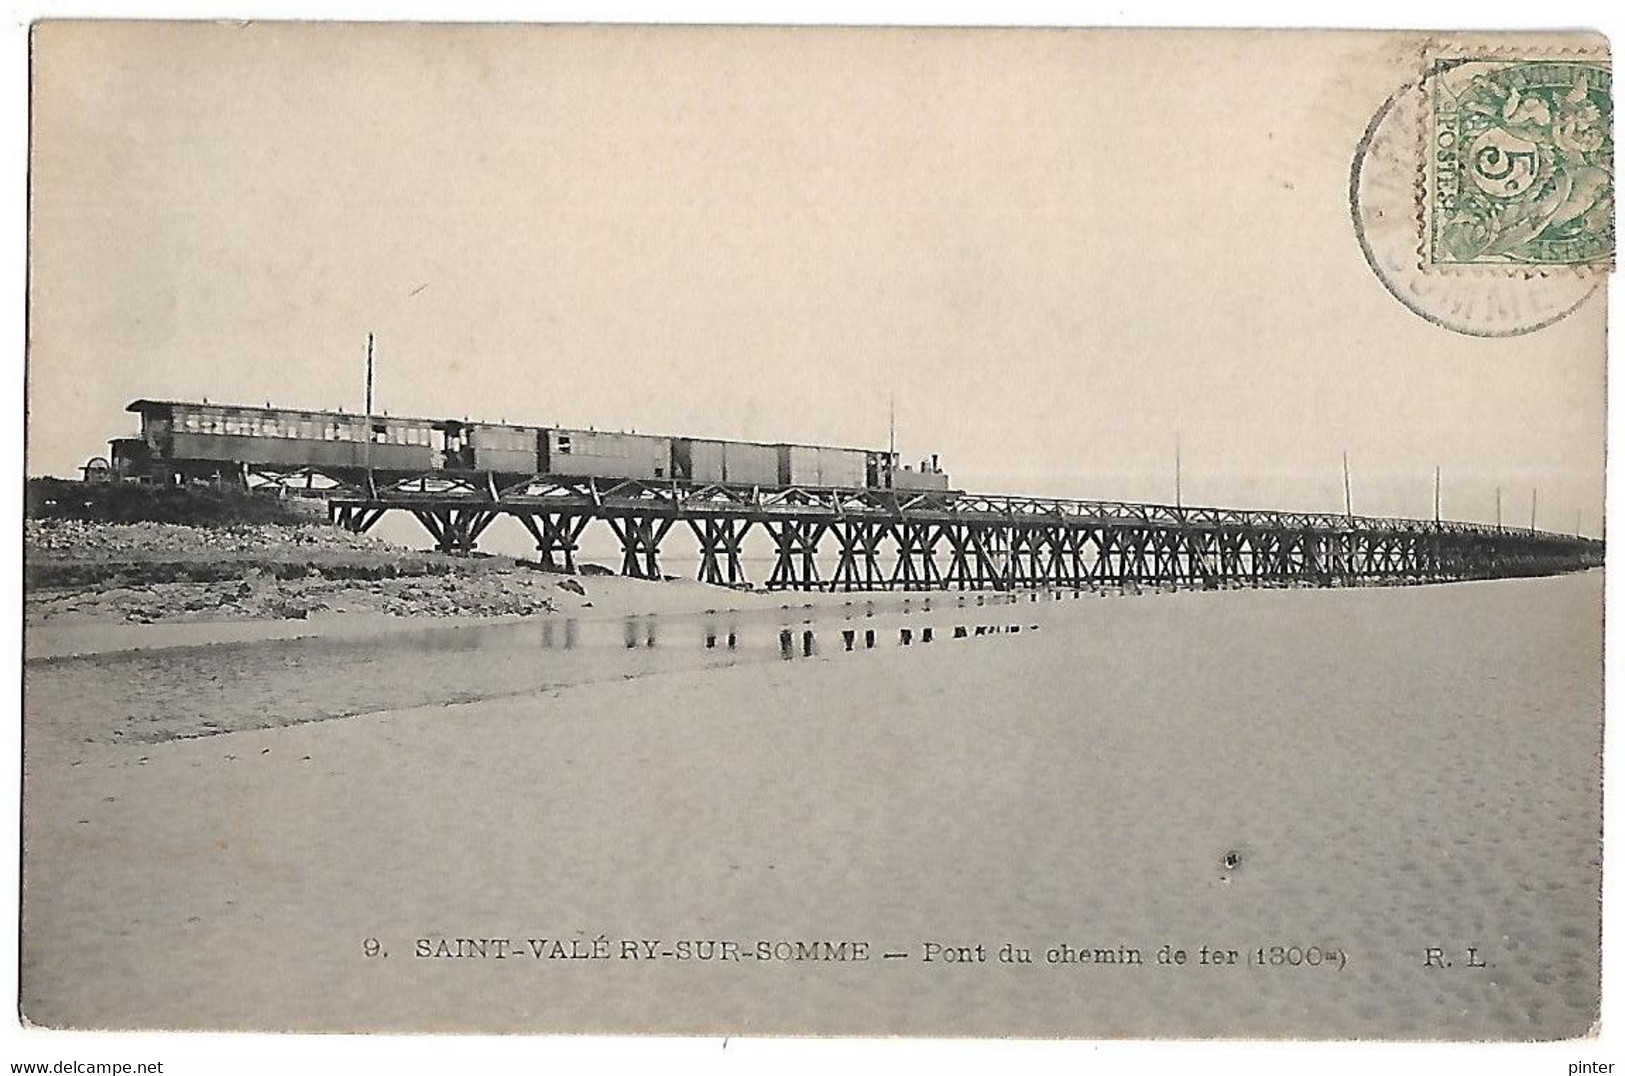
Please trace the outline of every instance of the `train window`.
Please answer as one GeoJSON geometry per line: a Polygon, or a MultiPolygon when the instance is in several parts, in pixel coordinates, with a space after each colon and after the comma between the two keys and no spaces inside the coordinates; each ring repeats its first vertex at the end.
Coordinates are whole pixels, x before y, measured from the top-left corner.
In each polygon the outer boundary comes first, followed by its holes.
{"type": "Polygon", "coordinates": [[[570,454],[572,450],[571,437],[565,434],[559,434],[557,441],[557,451],[561,454],[570,454]]]}

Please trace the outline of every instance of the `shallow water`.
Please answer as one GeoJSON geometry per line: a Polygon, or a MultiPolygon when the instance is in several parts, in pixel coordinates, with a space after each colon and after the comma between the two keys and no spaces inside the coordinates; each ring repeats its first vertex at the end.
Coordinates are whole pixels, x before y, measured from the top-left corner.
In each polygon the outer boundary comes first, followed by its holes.
{"type": "Polygon", "coordinates": [[[1100,596],[1074,591],[991,594],[878,595],[836,604],[782,603],[782,607],[620,616],[560,615],[496,624],[434,625],[352,637],[276,639],[31,660],[28,664],[29,691],[37,706],[65,715],[42,732],[44,739],[77,742],[145,742],[277,726],[417,706],[514,696],[613,678],[629,679],[769,660],[788,661],[1033,633],[1048,625],[1088,619],[1100,596]]]}

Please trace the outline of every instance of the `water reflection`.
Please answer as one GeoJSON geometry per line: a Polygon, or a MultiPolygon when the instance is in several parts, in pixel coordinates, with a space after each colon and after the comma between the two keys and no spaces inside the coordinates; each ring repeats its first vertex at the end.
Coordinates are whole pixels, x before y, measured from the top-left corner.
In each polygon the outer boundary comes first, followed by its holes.
{"type": "Polygon", "coordinates": [[[676,669],[754,660],[830,659],[839,654],[918,647],[939,639],[1006,638],[1024,629],[1007,621],[991,624],[993,608],[1024,600],[1021,594],[1002,594],[897,598],[888,604],[865,598],[846,603],[666,614],[556,616],[501,623],[422,626],[364,638],[300,639],[251,644],[280,650],[292,666],[301,663],[303,653],[327,658],[336,650],[363,661],[367,654],[501,652],[522,663],[528,654],[593,654],[623,662],[628,676],[659,669],[676,669]]]}

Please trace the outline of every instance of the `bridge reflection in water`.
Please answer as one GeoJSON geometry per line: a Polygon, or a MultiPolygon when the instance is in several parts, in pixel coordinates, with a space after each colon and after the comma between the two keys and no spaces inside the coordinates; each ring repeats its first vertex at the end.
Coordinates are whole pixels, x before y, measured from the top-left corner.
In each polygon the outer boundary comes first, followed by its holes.
{"type": "Polygon", "coordinates": [[[780,590],[998,590],[1072,588],[1395,585],[1559,573],[1601,565],[1603,541],[1535,530],[1459,522],[933,492],[677,485],[635,481],[535,478],[502,486],[494,475],[455,479],[425,475],[357,491],[335,490],[328,497],[330,519],[352,531],[365,532],[392,510],[413,514],[445,553],[471,553],[490,523],[507,514],[527,528],[545,565],[574,572],[582,533],[596,520],[611,528],[620,545],[623,575],[659,579],[661,543],[679,523],[691,530],[700,547],[699,580],[748,587],[740,545],[755,527],[768,534],[775,554],[766,588],[780,590]]]}

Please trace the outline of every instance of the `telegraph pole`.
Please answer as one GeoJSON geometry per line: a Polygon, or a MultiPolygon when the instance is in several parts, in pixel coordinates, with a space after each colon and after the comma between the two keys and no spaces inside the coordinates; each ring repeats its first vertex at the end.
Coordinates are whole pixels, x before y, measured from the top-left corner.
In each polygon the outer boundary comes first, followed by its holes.
{"type": "Polygon", "coordinates": [[[1182,466],[1181,443],[1180,436],[1176,432],[1175,457],[1175,494],[1176,508],[1182,509],[1182,466]]]}
{"type": "Polygon", "coordinates": [[[895,439],[895,393],[889,396],[889,433],[888,450],[892,464],[895,465],[896,456],[895,439]]]}
{"type": "Polygon", "coordinates": [[[373,492],[371,464],[371,446],[374,436],[372,427],[374,371],[374,334],[369,331],[367,341],[367,353],[364,426],[362,432],[362,460],[367,479],[369,492],[373,492]]]}
{"type": "Polygon", "coordinates": [[[1348,518],[1353,519],[1351,485],[1348,456],[1345,450],[1342,455],[1343,479],[1345,498],[1345,513],[1348,518]]]}

